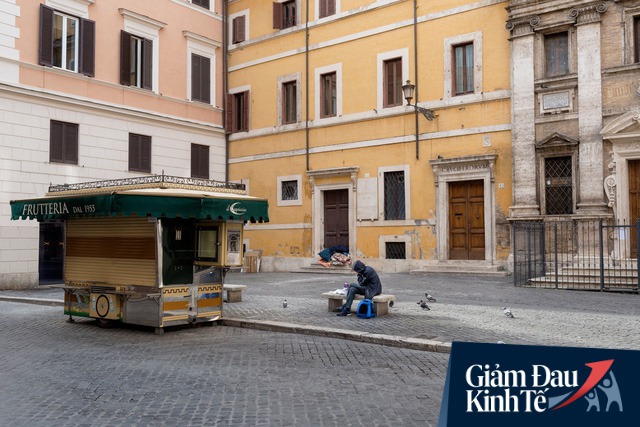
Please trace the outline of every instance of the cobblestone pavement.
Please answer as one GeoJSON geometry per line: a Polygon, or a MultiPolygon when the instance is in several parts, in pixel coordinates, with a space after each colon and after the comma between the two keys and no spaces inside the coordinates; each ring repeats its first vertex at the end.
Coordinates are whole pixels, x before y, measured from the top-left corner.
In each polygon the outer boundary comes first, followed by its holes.
{"type": "MultiPolygon", "coordinates": [[[[0,426],[164,426],[265,425],[292,426],[356,425],[436,425],[449,355],[319,337],[218,326],[185,327],[156,336],[147,329],[130,326],[102,329],[92,320],[80,319],[74,324],[66,323],[61,307],[0,302],[0,426]]],[[[238,304],[234,316],[253,307],[257,314],[273,312],[269,306],[259,310],[255,304],[280,286],[265,279],[263,283],[251,283],[246,302],[238,304]]],[[[305,315],[311,318],[330,319],[318,305],[318,312],[305,315]]],[[[289,313],[294,313],[303,296],[295,298],[289,313]]],[[[39,295],[57,292],[48,290],[39,295]]],[[[277,293],[272,301],[279,301],[277,293]]]]}
{"type": "MultiPolygon", "coordinates": [[[[640,349],[640,295],[598,292],[513,287],[511,276],[502,278],[465,275],[436,275],[382,274],[383,292],[396,295],[397,300],[389,315],[367,320],[351,317],[341,318],[327,311],[327,301],[320,297],[321,293],[341,288],[345,282],[355,280],[355,275],[342,275],[279,273],[243,274],[234,272],[227,275],[226,283],[244,284],[248,287],[243,293],[243,303],[225,304],[224,318],[285,322],[294,324],[343,329],[405,337],[423,338],[446,342],[456,341],[490,342],[627,349],[640,349]],[[425,291],[436,297],[437,302],[429,304],[431,311],[423,310],[415,303],[424,298],[425,291]],[[516,318],[510,319],[503,315],[502,307],[510,307],[516,318]],[[284,309],[282,303],[285,298],[289,304],[284,309]]],[[[62,290],[44,289],[35,291],[2,291],[0,295],[39,297],[62,299],[62,290]]]]}

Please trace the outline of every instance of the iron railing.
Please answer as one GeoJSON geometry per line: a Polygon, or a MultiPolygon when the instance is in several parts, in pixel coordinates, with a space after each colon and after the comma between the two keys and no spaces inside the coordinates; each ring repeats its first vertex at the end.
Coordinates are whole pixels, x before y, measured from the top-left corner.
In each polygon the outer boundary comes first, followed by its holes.
{"type": "Polygon", "coordinates": [[[514,286],[520,286],[588,290],[631,292],[640,292],[640,279],[637,257],[640,252],[640,220],[633,224],[617,223],[609,219],[590,220],[578,219],[522,221],[513,222],[514,286]]]}

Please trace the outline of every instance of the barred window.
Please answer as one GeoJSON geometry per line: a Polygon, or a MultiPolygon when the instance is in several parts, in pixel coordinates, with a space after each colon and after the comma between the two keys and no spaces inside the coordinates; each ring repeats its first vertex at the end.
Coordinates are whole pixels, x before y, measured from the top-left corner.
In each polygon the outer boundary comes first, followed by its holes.
{"type": "Polygon", "coordinates": [[[406,259],[406,244],[403,242],[385,242],[386,259],[406,259]]]}
{"type": "Polygon", "coordinates": [[[545,203],[547,215],[560,215],[573,213],[573,190],[572,167],[572,159],[569,155],[564,157],[551,157],[545,159],[545,203]]]}
{"type": "Polygon", "coordinates": [[[282,200],[298,200],[298,180],[292,180],[290,181],[281,181],[282,196],[282,200]]]}
{"type": "Polygon", "coordinates": [[[403,220],[406,218],[405,205],[405,181],[404,171],[384,172],[384,218],[387,220],[403,220]]]}

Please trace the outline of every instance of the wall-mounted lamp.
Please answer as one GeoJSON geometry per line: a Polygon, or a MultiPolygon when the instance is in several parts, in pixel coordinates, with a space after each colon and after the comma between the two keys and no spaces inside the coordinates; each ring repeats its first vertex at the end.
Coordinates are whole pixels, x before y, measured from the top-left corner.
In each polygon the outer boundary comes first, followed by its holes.
{"type": "Polygon", "coordinates": [[[407,100],[408,106],[412,106],[418,111],[423,114],[423,115],[427,120],[432,121],[436,116],[433,110],[423,108],[416,105],[412,105],[411,101],[414,95],[415,89],[415,85],[411,84],[410,80],[407,80],[405,85],[402,86],[403,96],[407,100]]]}

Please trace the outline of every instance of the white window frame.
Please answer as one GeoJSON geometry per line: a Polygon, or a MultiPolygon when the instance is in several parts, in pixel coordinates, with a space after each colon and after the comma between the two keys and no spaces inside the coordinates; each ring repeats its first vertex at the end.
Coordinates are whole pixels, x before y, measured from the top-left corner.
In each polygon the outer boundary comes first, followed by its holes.
{"type": "Polygon", "coordinates": [[[278,121],[278,125],[283,126],[290,126],[295,125],[301,121],[301,112],[302,108],[301,101],[301,85],[301,73],[295,73],[278,77],[277,86],[277,95],[278,103],[277,107],[278,121]],[[296,122],[284,124],[284,119],[285,113],[284,109],[283,88],[284,84],[292,82],[296,82],[296,122]]]}
{"type": "Polygon", "coordinates": [[[444,39],[444,98],[460,98],[464,99],[465,96],[472,96],[482,92],[483,83],[482,80],[482,71],[483,67],[482,56],[482,32],[474,32],[472,33],[464,34],[444,39]],[[453,69],[454,59],[453,48],[454,46],[467,43],[473,43],[474,67],[474,71],[473,75],[474,81],[474,92],[461,95],[455,95],[453,88],[453,69]]]}
{"type": "Polygon", "coordinates": [[[153,48],[152,55],[152,91],[157,94],[159,91],[159,30],[165,27],[167,24],[146,16],[130,11],[126,9],[120,8],[119,11],[124,17],[124,31],[136,36],[148,39],[152,41],[153,48]]]}
{"type": "Polygon", "coordinates": [[[410,170],[409,165],[398,165],[396,166],[386,166],[378,168],[378,202],[379,216],[380,220],[389,223],[397,222],[402,224],[411,219],[410,210],[410,177],[409,172],[410,170]],[[405,218],[400,220],[387,220],[385,217],[385,213],[384,173],[391,172],[397,172],[402,170],[404,174],[405,204],[405,218]]]}
{"type": "Polygon", "coordinates": [[[409,78],[409,48],[404,48],[388,52],[377,54],[377,108],[379,112],[384,108],[393,109],[391,108],[405,109],[404,105],[392,107],[384,107],[384,62],[392,59],[401,58],[402,64],[402,83],[406,82],[409,78]]]}
{"type": "Polygon", "coordinates": [[[288,176],[281,176],[277,177],[277,206],[297,206],[302,205],[302,175],[290,175],[288,176]],[[282,182],[286,181],[297,181],[297,200],[282,200],[282,182]]]}
{"type": "Polygon", "coordinates": [[[387,259],[386,247],[386,243],[391,242],[405,242],[405,259],[412,259],[411,242],[411,236],[405,235],[393,235],[389,236],[381,235],[379,238],[379,259],[387,259]]]}
{"type": "MultiPolygon", "coordinates": [[[[301,0],[295,0],[296,15],[295,18],[295,25],[286,28],[278,31],[287,31],[294,30],[299,26],[302,21],[301,12],[302,14],[301,4],[301,0]]],[[[275,0],[274,3],[285,3],[290,1],[292,0],[275,0]]]]}
{"type": "Polygon", "coordinates": [[[233,20],[240,16],[245,16],[245,41],[241,43],[247,42],[250,38],[249,29],[250,31],[250,10],[246,9],[236,13],[229,15],[228,22],[228,34],[230,35],[229,40],[229,47],[237,45],[232,42],[233,38],[233,20]]]}
{"type": "Polygon", "coordinates": [[[80,19],[74,16],[69,15],[65,13],[54,10],[54,22],[56,15],[62,17],[62,40],[66,39],[66,35],[68,30],[68,21],[70,20],[75,21],[76,27],[76,31],[74,37],[74,42],[75,50],[72,64],[72,68],[64,68],[67,61],[68,49],[65,47],[62,51],[61,66],[54,66],[55,68],[78,73],[78,66],[79,52],[81,48],[80,43],[80,19]]]}
{"type": "Polygon", "coordinates": [[[335,14],[326,17],[320,18],[320,9],[319,4],[320,0],[315,0],[315,7],[314,18],[316,21],[321,19],[322,21],[332,19],[334,18],[340,13],[341,9],[341,0],[335,0],[336,2],[335,9],[336,7],[335,14]]]}
{"type": "Polygon", "coordinates": [[[315,98],[314,102],[315,112],[315,120],[325,122],[337,119],[342,116],[342,62],[317,68],[314,71],[315,79],[314,77],[315,98]],[[320,114],[321,92],[321,75],[332,73],[336,73],[336,117],[329,117],[321,118],[320,114]]]}
{"type": "Polygon", "coordinates": [[[210,59],[210,105],[215,105],[216,83],[216,49],[221,48],[220,44],[210,39],[200,35],[183,30],[183,34],[187,40],[187,99],[191,102],[197,102],[203,104],[203,101],[193,101],[192,96],[192,88],[191,84],[192,72],[192,53],[210,59]]]}

